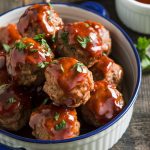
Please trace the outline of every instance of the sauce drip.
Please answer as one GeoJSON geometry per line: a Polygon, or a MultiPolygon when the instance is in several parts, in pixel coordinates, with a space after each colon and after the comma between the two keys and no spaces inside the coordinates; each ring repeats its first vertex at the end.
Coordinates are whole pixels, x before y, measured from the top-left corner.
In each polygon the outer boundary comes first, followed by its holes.
{"type": "Polygon", "coordinates": [[[23,109],[27,109],[26,110],[30,108],[30,102],[29,98],[25,95],[23,95],[23,93],[19,90],[12,86],[7,84],[0,86],[0,115],[4,115],[8,116],[13,115],[16,111],[17,110],[23,107],[25,108],[23,109]],[[11,101],[9,101],[9,99],[14,99],[11,101]]]}
{"type": "Polygon", "coordinates": [[[88,51],[89,55],[95,56],[99,56],[100,55],[101,57],[102,51],[102,40],[99,36],[97,32],[98,31],[96,31],[86,23],[79,22],[80,23],[68,24],[67,28],[66,26],[67,31],[69,31],[69,36],[68,38],[70,46],[72,43],[72,45],[76,43],[78,43],[78,47],[79,45],[83,50],[88,51]],[[83,48],[80,42],[78,42],[78,40],[81,36],[81,42],[88,39],[90,40],[83,42],[87,45],[84,47],[83,48]]]}
{"type": "Polygon", "coordinates": [[[17,67],[20,64],[24,64],[28,63],[29,64],[33,64],[38,65],[39,63],[46,62],[51,62],[51,54],[50,52],[48,56],[47,53],[48,55],[48,50],[41,46],[40,45],[39,43],[30,38],[24,38],[16,42],[21,42],[25,44],[26,46],[26,48],[22,50],[17,49],[17,47],[16,47],[11,51],[10,56],[11,54],[10,59],[11,57],[10,61],[10,65],[13,70],[12,69],[12,74],[15,75],[16,75],[17,67]]]}
{"type": "Polygon", "coordinates": [[[56,31],[62,28],[63,24],[62,20],[54,10],[53,7],[52,7],[48,5],[43,5],[35,4],[27,9],[25,13],[24,13],[20,19],[18,24],[18,28],[22,35],[25,35],[29,37],[33,37],[36,34],[43,33],[48,37],[54,34],[55,34],[56,31]]]}
{"type": "Polygon", "coordinates": [[[139,2],[146,4],[150,4],[150,0],[136,0],[139,2]]]}
{"type": "Polygon", "coordinates": [[[86,105],[88,108],[93,114],[100,123],[103,124],[107,123],[109,121],[119,113],[122,109],[124,105],[124,102],[122,96],[116,89],[114,86],[109,84],[105,81],[98,81],[96,82],[95,83],[95,91],[91,94],[91,98],[90,99],[87,103],[86,105]]]}
{"type": "Polygon", "coordinates": [[[21,36],[18,31],[17,28],[18,27],[14,24],[10,24],[6,27],[0,28],[0,34],[1,32],[0,37],[0,43],[8,44],[12,44],[17,40],[21,38],[21,36]]]}
{"type": "Polygon", "coordinates": [[[71,109],[60,107],[59,107],[52,105],[41,105],[36,111],[32,113],[29,125],[34,129],[35,126],[41,124],[43,124],[45,126],[46,130],[50,135],[50,139],[53,140],[64,139],[73,137],[76,132],[77,113],[76,113],[75,109],[71,109]],[[57,130],[55,129],[56,125],[60,124],[62,121],[63,119],[67,125],[65,126],[59,130],[57,130]],[[58,116],[55,120],[55,116],[57,114],[58,116]]]}
{"type": "Polygon", "coordinates": [[[113,60],[112,60],[105,56],[102,56],[96,64],[96,66],[95,67],[103,73],[104,76],[110,69],[113,63],[113,60]]]}
{"type": "MultiPolygon", "coordinates": [[[[58,60],[58,63],[57,61],[55,65],[55,63],[51,63],[49,67],[45,70],[48,72],[50,71],[57,79],[60,86],[64,91],[64,92],[68,92],[78,85],[80,85],[84,80],[87,75],[87,73],[81,73],[76,70],[75,65],[76,65],[78,61],[76,59],[70,58],[62,58],[58,60]]],[[[85,66],[82,67],[86,70],[85,66]]]]}

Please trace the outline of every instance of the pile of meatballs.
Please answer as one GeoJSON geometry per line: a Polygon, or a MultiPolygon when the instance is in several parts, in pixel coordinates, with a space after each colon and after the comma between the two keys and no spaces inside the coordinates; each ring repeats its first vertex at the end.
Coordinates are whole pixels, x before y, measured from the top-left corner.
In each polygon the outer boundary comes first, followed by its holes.
{"type": "Polygon", "coordinates": [[[77,22],[64,24],[63,21],[55,11],[51,4],[36,4],[28,8],[20,18],[17,24],[10,24],[5,27],[0,27],[0,128],[12,132],[21,130],[23,127],[28,125],[32,130],[32,134],[35,138],[45,140],[60,140],[72,138],[80,135],[80,128],[82,125],[79,121],[78,116],[84,120],[84,122],[96,128],[104,125],[114,118],[123,109],[125,104],[122,93],[118,90],[123,77],[123,70],[121,66],[115,63],[112,59],[108,57],[111,52],[111,40],[109,31],[100,23],[91,21],[77,22]],[[79,109],[81,113],[77,114],[77,109],[79,109]]]}

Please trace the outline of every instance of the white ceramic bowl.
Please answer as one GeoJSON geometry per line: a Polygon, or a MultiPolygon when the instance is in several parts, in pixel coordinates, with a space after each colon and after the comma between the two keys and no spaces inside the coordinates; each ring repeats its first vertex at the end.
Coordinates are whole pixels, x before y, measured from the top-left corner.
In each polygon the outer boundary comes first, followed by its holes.
{"type": "Polygon", "coordinates": [[[121,21],[128,27],[137,32],[146,34],[150,34],[150,5],[148,4],[144,4],[139,2],[135,0],[116,0],[116,7],[117,13],[121,21]]]}
{"type": "MultiPolygon", "coordinates": [[[[0,130],[0,142],[6,145],[17,148],[21,148],[22,147],[28,150],[106,150],[110,148],[120,139],[127,128],[131,119],[132,114],[135,101],[136,100],[141,80],[141,71],[139,57],[137,52],[133,45],[131,40],[123,30],[113,22],[95,14],[82,9],[71,6],[58,4],[54,6],[56,10],[64,20],[66,22],[89,20],[100,22],[110,31],[112,37],[113,43],[113,55],[118,63],[122,65],[125,71],[125,79],[124,85],[126,90],[124,90],[124,97],[127,103],[127,104],[123,111],[115,118],[111,121],[105,125],[93,131],[83,135],[81,135],[75,138],[63,140],[52,141],[48,141],[31,139],[15,135],[11,133],[7,132],[3,130],[0,130]]],[[[0,17],[0,25],[3,26],[7,25],[9,23],[16,23],[21,15],[27,7],[21,7],[23,8],[18,8],[9,12],[8,12],[0,17]]]]}

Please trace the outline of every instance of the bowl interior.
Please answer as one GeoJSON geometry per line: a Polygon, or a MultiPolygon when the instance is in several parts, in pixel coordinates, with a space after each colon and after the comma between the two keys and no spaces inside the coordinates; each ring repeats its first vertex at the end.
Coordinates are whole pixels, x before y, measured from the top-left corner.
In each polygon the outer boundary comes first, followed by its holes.
{"type": "MultiPolygon", "coordinates": [[[[137,63],[137,59],[131,45],[127,39],[123,34],[115,25],[104,18],[102,17],[87,11],[83,10],[79,8],[72,7],[65,5],[61,5],[57,4],[59,5],[54,5],[54,6],[56,10],[62,18],[63,18],[64,22],[71,22],[78,21],[91,20],[99,22],[103,24],[110,32],[112,39],[113,48],[112,55],[116,62],[120,64],[124,69],[124,77],[123,90],[123,94],[125,99],[129,104],[129,101],[133,95],[135,91],[137,84],[138,80],[138,76],[139,70],[137,63]]],[[[23,7],[14,10],[5,14],[0,17],[0,27],[5,26],[9,23],[16,23],[27,7],[23,7]]]]}

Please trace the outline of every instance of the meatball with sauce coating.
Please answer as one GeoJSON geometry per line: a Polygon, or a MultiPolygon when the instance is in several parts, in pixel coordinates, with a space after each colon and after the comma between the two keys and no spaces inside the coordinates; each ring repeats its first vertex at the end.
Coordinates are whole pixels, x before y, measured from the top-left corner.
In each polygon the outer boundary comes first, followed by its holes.
{"type": "MultiPolygon", "coordinates": [[[[15,24],[9,24],[8,26],[0,28],[0,45],[2,46],[4,44],[12,45],[15,41],[21,38],[21,35],[19,33],[15,24]]],[[[4,45],[3,47],[5,47],[4,45]]]]}
{"type": "Polygon", "coordinates": [[[24,94],[19,90],[13,86],[8,84],[5,84],[0,86],[0,128],[3,128],[12,131],[17,131],[21,129],[27,122],[30,116],[31,108],[31,102],[29,97],[25,94],[24,94]]]}
{"type": "Polygon", "coordinates": [[[33,37],[37,34],[43,34],[43,32],[46,36],[47,37],[52,37],[57,31],[63,27],[63,23],[62,20],[54,10],[52,6],[44,4],[45,5],[39,4],[35,4],[27,9],[23,15],[22,15],[17,24],[18,30],[22,36],[33,37]]]}
{"type": "Polygon", "coordinates": [[[116,88],[114,85],[110,84],[106,81],[102,80],[104,81],[99,81],[95,82],[95,91],[91,93],[91,97],[89,101],[83,106],[82,107],[82,114],[84,119],[87,123],[97,127],[101,126],[105,124],[111,120],[119,113],[120,113],[124,106],[124,101],[122,95],[116,88]]]}
{"type": "Polygon", "coordinates": [[[46,92],[56,105],[65,105],[69,107],[77,107],[81,105],[86,103],[89,100],[90,96],[90,91],[92,91],[94,86],[92,73],[88,70],[86,66],[85,66],[74,58],[65,57],[57,60],[55,60],[46,68],[45,73],[46,81],[44,87],[44,91],[46,92]]]}
{"type": "Polygon", "coordinates": [[[118,85],[121,81],[123,77],[123,70],[121,66],[117,64],[110,58],[106,56],[102,56],[90,69],[91,72],[93,73],[94,81],[103,80],[103,79],[107,80],[110,84],[113,84],[118,85]]]}
{"type": "Polygon", "coordinates": [[[49,105],[41,105],[37,110],[33,111],[31,115],[29,124],[30,126],[33,130],[32,134],[38,139],[47,140],[60,140],[72,138],[78,136],[80,131],[80,124],[77,119],[77,114],[75,109],[59,107],[51,104],[49,105]]]}
{"type": "Polygon", "coordinates": [[[97,59],[99,59],[102,55],[103,53],[108,54],[110,53],[111,47],[111,41],[109,33],[100,23],[97,23],[89,21],[84,21],[86,22],[80,22],[70,23],[66,25],[65,25],[63,29],[59,30],[56,36],[56,54],[58,54],[60,56],[67,57],[71,57],[75,58],[80,61],[84,63],[85,65],[89,67],[93,65],[97,59]]]}
{"type": "Polygon", "coordinates": [[[15,42],[14,49],[12,49],[7,57],[7,68],[8,72],[12,77],[16,84],[26,86],[37,85],[41,84],[44,80],[45,79],[44,74],[44,68],[47,64],[51,62],[53,57],[54,57],[53,53],[52,53],[50,48],[46,43],[42,44],[44,43],[41,44],[30,38],[23,38],[15,42]]]}

